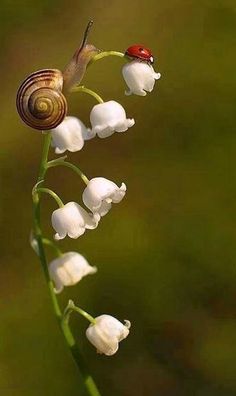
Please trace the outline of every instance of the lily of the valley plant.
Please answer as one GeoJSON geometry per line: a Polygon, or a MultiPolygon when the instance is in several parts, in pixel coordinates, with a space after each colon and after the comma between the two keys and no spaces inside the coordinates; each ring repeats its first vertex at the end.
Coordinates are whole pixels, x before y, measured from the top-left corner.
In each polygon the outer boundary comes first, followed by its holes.
{"type": "Polygon", "coordinates": [[[17,108],[21,117],[26,124],[42,132],[44,141],[41,161],[37,180],[32,191],[34,220],[31,235],[31,244],[40,260],[48,286],[54,310],[67,344],[81,372],[88,394],[92,396],[99,396],[100,393],[81,354],[70,327],[70,316],[73,312],[82,315],[89,323],[86,332],[86,337],[99,353],[109,356],[114,355],[118,350],[120,341],[124,340],[128,335],[131,324],[128,320],[120,321],[109,314],[102,313],[95,317],[76,305],[71,299],[63,310],[60,306],[57,295],[63,291],[65,287],[74,286],[88,275],[97,273],[97,268],[78,252],[62,252],[58,246],[60,239],[69,238],[76,239],[98,227],[104,216],[111,210],[113,205],[120,203],[124,199],[127,189],[126,184],[122,181],[116,183],[102,176],[95,176],[90,179],[81,171],[79,167],[65,160],[66,156],[48,159],[51,146],[57,155],[67,152],[75,152],[84,149],[85,142],[96,137],[107,138],[116,132],[123,133],[135,125],[134,118],[128,118],[122,105],[114,100],[105,101],[95,92],[81,85],[86,69],[95,62],[107,56],[117,56],[123,59],[125,63],[122,69],[122,74],[128,87],[126,91],[128,95],[134,94],[143,96],[152,91],[156,80],[160,78],[160,74],[155,72],[152,66],[153,58],[151,51],[142,46],[136,45],[129,47],[125,53],[113,51],[101,52],[92,45],[87,44],[87,38],[92,22],[89,22],[81,47],[77,51],[65,69],[63,73],[55,69],[46,69],[33,73],[22,83],[17,95],[17,108]],[[65,202],[52,190],[45,185],[47,172],[51,167],[68,167],[80,177],[85,185],[79,202],[65,202]],[[91,95],[98,103],[93,106],[90,115],[91,126],[87,128],[81,120],[72,115],[68,115],[67,97],[71,92],[84,93],[91,95]],[[49,238],[44,235],[41,225],[41,202],[43,194],[49,194],[55,201],[56,206],[51,215],[51,224],[54,231],[54,238],[49,238]],[[45,245],[51,246],[54,258],[49,264],[45,252],[45,245]]]}

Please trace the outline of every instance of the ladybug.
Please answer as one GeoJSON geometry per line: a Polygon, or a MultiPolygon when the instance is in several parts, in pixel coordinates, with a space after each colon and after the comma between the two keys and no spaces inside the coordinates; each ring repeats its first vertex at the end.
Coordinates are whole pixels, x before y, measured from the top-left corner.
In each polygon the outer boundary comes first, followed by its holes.
{"type": "Polygon", "coordinates": [[[142,60],[140,61],[145,61],[149,63],[153,64],[154,60],[151,50],[141,45],[132,45],[125,51],[125,55],[126,55],[132,58],[136,58],[142,60]]]}

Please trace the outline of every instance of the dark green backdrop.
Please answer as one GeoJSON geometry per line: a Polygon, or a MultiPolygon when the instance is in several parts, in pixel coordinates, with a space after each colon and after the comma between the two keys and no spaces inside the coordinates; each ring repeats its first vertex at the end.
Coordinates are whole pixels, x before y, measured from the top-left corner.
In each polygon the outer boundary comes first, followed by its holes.
{"type": "MultiPolygon", "coordinates": [[[[101,94],[106,100],[115,99],[124,105],[129,116],[135,118],[137,124],[125,134],[117,134],[103,140],[95,139],[87,143],[82,151],[68,156],[91,177],[102,175],[119,183],[123,181],[129,186],[127,196],[121,204],[115,205],[96,230],[88,232],[76,241],[64,240],[60,244],[64,250],[78,250],[100,269],[98,274],[65,291],[59,298],[64,305],[70,296],[94,315],[109,313],[121,319],[126,318],[132,321],[131,335],[121,345],[119,353],[113,357],[99,356],[85,338],[84,331],[87,324],[81,317],[72,318],[72,327],[104,396],[232,396],[236,394],[236,250],[236,168],[235,164],[236,142],[234,121],[236,92],[235,54],[236,42],[236,3],[232,0],[107,1],[45,0],[0,0],[1,81],[0,102],[1,113],[0,156],[1,179],[0,200],[1,237],[0,242],[0,393],[5,396],[84,396],[80,378],[55,321],[43,276],[37,260],[28,243],[31,220],[31,188],[35,181],[41,152],[42,138],[40,134],[23,125],[15,111],[15,94],[20,81],[32,71],[46,67],[63,68],[79,43],[86,21],[92,17],[95,22],[90,41],[102,49],[124,50],[131,44],[140,42],[152,48],[156,59],[155,68],[163,74],[153,92],[145,97],[125,97],[121,71],[122,59],[106,58],[90,67],[85,80],[86,85],[101,94]]],[[[48,184],[66,200],[80,200],[83,184],[69,169],[55,169],[50,171],[48,184]]],[[[70,113],[79,117],[88,124],[93,99],[77,93],[70,99],[70,113]]],[[[51,236],[50,215],[55,206],[46,196],[43,210],[45,231],[51,236]]]]}

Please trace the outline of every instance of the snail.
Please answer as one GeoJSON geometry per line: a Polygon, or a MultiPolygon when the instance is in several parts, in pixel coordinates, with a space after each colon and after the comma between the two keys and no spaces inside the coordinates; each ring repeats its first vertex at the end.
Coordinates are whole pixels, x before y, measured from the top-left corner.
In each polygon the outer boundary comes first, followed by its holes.
{"type": "Polygon", "coordinates": [[[21,118],[26,124],[35,129],[42,130],[49,130],[58,126],[63,120],[67,113],[67,104],[66,95],[75,84],[81,81],[86,71],[87,66],[90,61],[99,51],[95,46],[86,43],[89,31],[94,21],[89,21],[83,37],[82,43],[73,56],[71,60],[65,68],[63,72],[57,69],[43,69],[30,74],[22,83],[18,90],[16,100],[16,104],[18,112],[21,118]]]}
{"type": "Polygon", "coordinates": [[[54,128],[62,122],[67,113],[67,100],[62,92],[63,84],[63,76],[60,70],[54,69],[44,69],[35,72],[29,75],[22,84],[18,90],[16,102],[18,112],[23,121],[28,125],[35,129],[46,130],[54,128]]]}

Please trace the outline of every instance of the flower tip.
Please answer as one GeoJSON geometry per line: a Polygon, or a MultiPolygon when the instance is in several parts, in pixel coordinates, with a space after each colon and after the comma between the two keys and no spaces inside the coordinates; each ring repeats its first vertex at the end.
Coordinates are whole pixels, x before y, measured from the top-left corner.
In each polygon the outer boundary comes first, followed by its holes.
{"type": "Polygon", "coordinates": [[[95,221],[96,224],[98,224],[101,218],[100,214],[98,212],[94,212],[96,213],[93,213],[93,217],[95,221]]]}
{"type": "Polygon", "coordinates": [[[131,328],[131,322],[128,320],[124,320],[125,326],[128,330],[131,328]]]}
{"type": "Polygon", "coordinates": [[[132,91],[130,90],[125,90],[125,95],[127,96],[131,96],[132,95],[132,91]]]}
{"type": "MultiPolygon", "coordinates": [[[[65,152],[65,150],[59,149],[57,146],[55,149],[55,154],[61,154],[65,152]]],[[[55,146],[54,145],[54,147],[55,147],[55,146]]]]}
{"type": "Polygon", "coordinates": [[[54,236],[54,238],[56,241],[60,241],[58,240],[62,239],[58,233],[57,232],[54,236]]]}
{"type": "Polygon", "coordinates": [[[132,127],[135,123],[135,121],[132,117],[132,119],[128,119],[127,124],[128,124],[128,128],[132,127]]]}
{"type": "Polygon", "coordinates": [[[120,189],[124,192],[128,191],[127,190],[127,188],[126,184],[122,182],[120,189]]]}
{"type": "Polygon", "coordinates": [[[156,81],[157,80],[161,78],[161,73],[155,73],[154,77],[156,81]]]}
{"type": "Polygon", "coordinates": [[[85,141],[90,140],[96,136],[96,135],[95,131],[90,128],[87,128],[85,132],[84,130],[83,137],[85,141]]]}
{"type": "Polygon", "coordinates": [[[55,294],[60,294],[63,290],[64,288],[62,284],[61,286],[57,288],[56,286],[53,290],[55,294]]]}
{"type": "Polygon", "coordinates": [[[148,93],[144,90],[140,90],[139,94],[137,95],[142,96],[146,96],[147,94],[148,93]]]}

